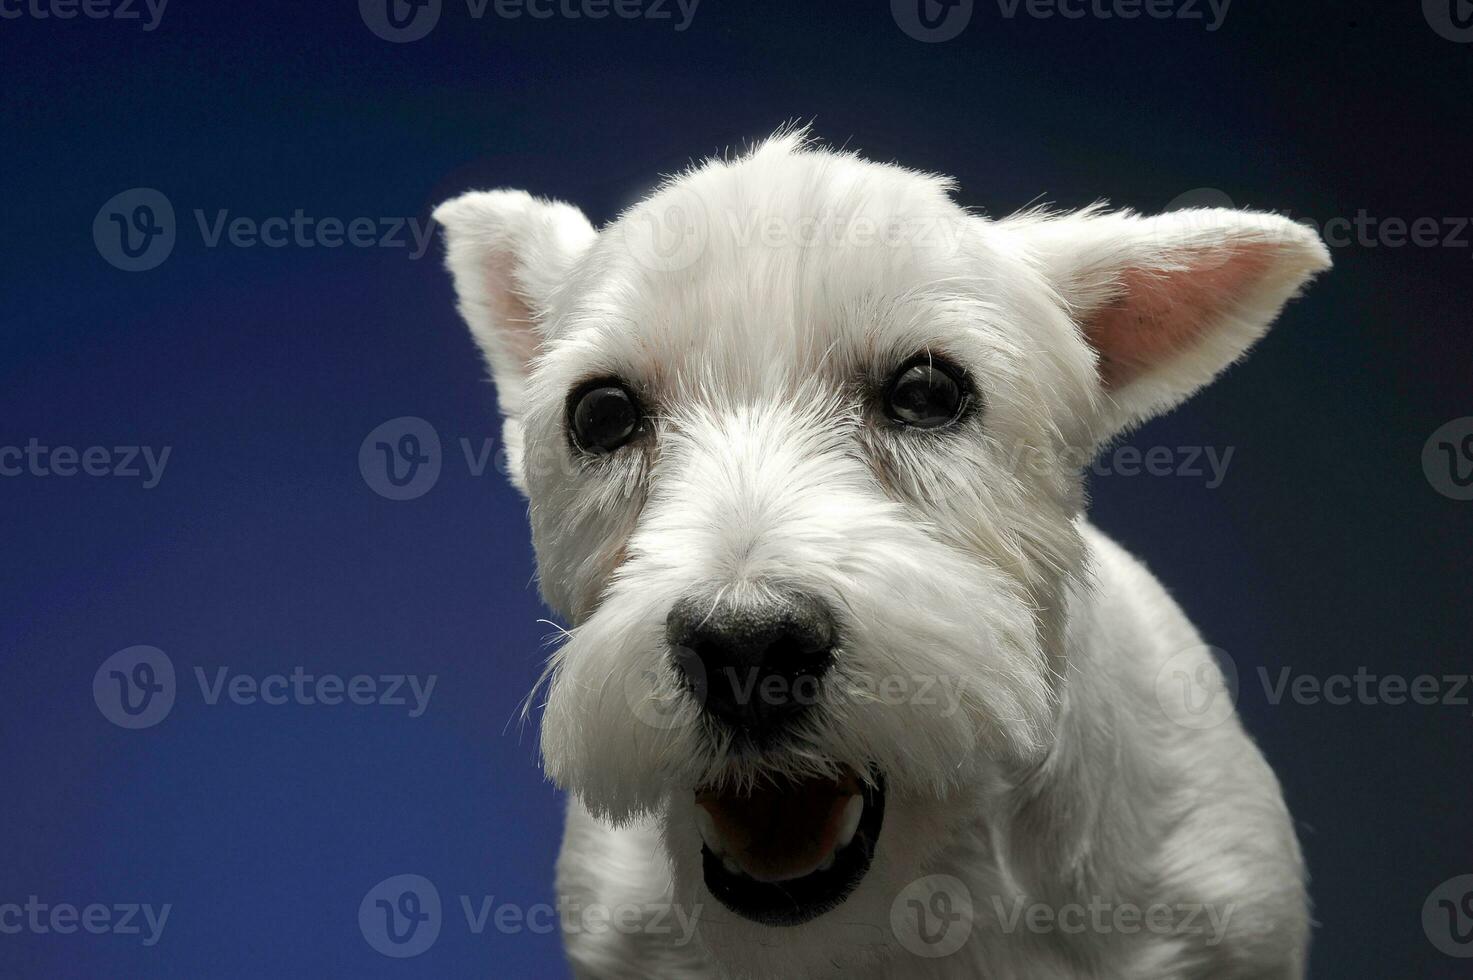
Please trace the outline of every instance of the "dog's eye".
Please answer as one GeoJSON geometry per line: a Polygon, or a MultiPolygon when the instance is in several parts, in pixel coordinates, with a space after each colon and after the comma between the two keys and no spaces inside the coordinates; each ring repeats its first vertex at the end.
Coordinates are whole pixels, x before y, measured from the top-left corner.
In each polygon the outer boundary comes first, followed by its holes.
{"type": "Polygon", "coordinates": [[[614,451],[629,441],[639,430],[641,422],[640,411],[634,398],[624,386],[615,380],[607,379],[587,384],[570,399],[569,418],[574,441],[580,449],[593,454],[602,454],[614,451]]]}
{"type": "Polygon", "coordinates": [[[926,356],[909,362],[898,370],[889,383],[884,395],[884,408],[888,417],[904,425],[922,428],[936,428],[950,424],[960,417],[967,404],[967,386],[962,373],[952,366],[926,356]]]}

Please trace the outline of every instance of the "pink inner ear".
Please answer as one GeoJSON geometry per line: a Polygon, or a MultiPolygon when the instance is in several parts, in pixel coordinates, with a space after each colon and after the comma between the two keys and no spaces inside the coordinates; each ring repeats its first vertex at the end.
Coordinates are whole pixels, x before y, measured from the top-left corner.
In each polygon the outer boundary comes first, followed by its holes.
{"type": "Polygon", "coordinates": [[[494,253],[485,270],[486,302],[492,312],[492,322],[500,327],[490,339],[524,374],[533,359],[540,339],[533,325],[533,312],[522,297],[514,274],[515,260],[510,252],[494,253]]]}
{"type": "Polygon", "coordinates": [[[1169,270],[1127,269],[1119,275],[1120,295],[1107,306],[1095,312],[1084,325],[1087,338],[1099,355],[1099,371],[1106,388],[1118,388],[1195,345],[1212,329],[1217,318],[1231,308],[1270,267],[1273,257],[1269,247],[1225,246],[1212,249],[1200,249],[1185,257],[1184,268],[1169,270]]]}

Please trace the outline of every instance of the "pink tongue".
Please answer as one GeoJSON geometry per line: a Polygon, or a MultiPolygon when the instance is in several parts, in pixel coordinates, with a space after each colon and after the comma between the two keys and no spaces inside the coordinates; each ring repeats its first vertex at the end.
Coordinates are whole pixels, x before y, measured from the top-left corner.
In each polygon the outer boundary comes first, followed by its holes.
{"type": "Polygon", "coordinates": [[[861,788],[852,776],[839,781],[814,780],[757,789],[748,794],[698,793],[696,802],[710,814],[727,848],[726,855],[751,876],[761,881],[780,881],[804,876],[814,871],[819,863],[834,849],[845,806],[861,788]]]}

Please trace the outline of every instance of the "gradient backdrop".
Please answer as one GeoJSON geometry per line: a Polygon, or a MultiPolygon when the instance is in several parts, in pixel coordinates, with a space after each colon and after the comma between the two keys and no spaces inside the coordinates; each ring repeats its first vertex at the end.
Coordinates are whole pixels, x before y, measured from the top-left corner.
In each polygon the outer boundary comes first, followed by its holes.
{"type": "Polygon", "coordinates": [[[439,245],[248,246],[210,237],[221,218],[368,219],[379,234],[465,189],[509,184],[573,201],[603,223],[669,171],[800,118],[830,141],[960,178],[963,203],[999,215],[1042,199],[1073,208],[1100,198],[1142,209],[1227,200],[1325,223],[1365,215],[1333,248],[1337,265],[1243,364],[1187,406],[1135,434],[1131,445],[1233,450],[1225,478],[1100,474],[1093,481],[1095,520],[1148,562],[1242,677],[1239,711],[1282,778],[1307,851],[1318,912],[1312,975],[1324,979],[1468,977],[1472,918],[1448,919],[1436,902],[1468,892],[1473,870],[1473,693],[1441,678],[1470,672],[1472,503],[1457,482],[1473,465],[1436,448],[1473,432],[1469,314],[1473,28],[1462,0],[1234,1],[1224,14],[1181,0],[1175,17],[1051,17],[995,0],[959,5],[935,32],[918,30],[913,1],[701,2],[690,18],[669,2],[670,19],[480,16],[462,0],[424,7],[405,41],[387,41],[386,1],[169,3],[158,18],[137,2],[90,0],[94,18],[60,0],[0,1],[0,494],[0,902],[62,904],[171,905],[162,936],[0,930],[0,977],[566,977],[557,936],[525,927],[468,929],[460,898],[526,910],[549,900],[564,800],[538,774],[535,725],[515,722],[553,632],[537,599],[523,504],[497,468],[493,393],[454,309],[439,245]],[[195,679],[290,672],[437,677],[428,706],[209,703],[195,679]],[[411,960],[380,955],[360,928],[359,906],[380,881],[404,873],[433,881],[444,904],[439,939],[411,960]],[[360,471],[359,449],[375,426],[404,415],[425,419],[441,441],[439,480],[415,500],[388,500],[360,471]],[[1275,702],[1259,673],[1323,681],[1364,668],[1373,678],[1435,675],[1447,705],[1275,702]],[[122,728],[104,659],[139,644],[159,648],[178,673],[173,709],[152,728],[122,728]],[[135,188],[154,188],[174,211],[173,238],[130,260],[111,214],[131,229],[165,227],[165,213],[135,188]],[[170,452],[158,481],[130,476],[120,446],[170,452]],[[1432,218],[1415,244],[1404,225],[1432,218]]]}

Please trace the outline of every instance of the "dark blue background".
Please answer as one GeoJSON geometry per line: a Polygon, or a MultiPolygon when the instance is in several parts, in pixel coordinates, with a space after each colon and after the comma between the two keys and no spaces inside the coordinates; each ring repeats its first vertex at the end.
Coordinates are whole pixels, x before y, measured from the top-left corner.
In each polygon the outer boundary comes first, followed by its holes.
{"type": "MultiPolygon", "coordinates": [[[[665,22],[474,19],[454,0],[425,40],[391,45],[369,32],[354,2],[173,0],[152,33],[133,21],[0,19],[0,444],[172,446],[159,487],[119,478],[0,478],[0,901],[173,903],[159,946],[119,936],[0,935],[0,977],[547,977],[565,975],[556,936],[467,932],[457,895],[528,905],[549,899],[563,803],[537,770],[535,727],[513,720],[546,652],[522,501],[494,468],[472,477],[455,440],[494,437],[493,399],[439,263],[439,244],[416,262],[402,248],[205,248],[191,214],[425,217],[436,202],[470,187],[513,185],[575,201],[600,223],[686,161],[810,117],[827,140],[960,178],[963,202],[1001,215],[1040,198],[1075,207],[1101,197],[1150,211],[1203,186],[1302,218],[1473,215],[1468,177],[1473,46],[1438,37],[1417,2],[1235,2],[1218,32],[1198,22],[1004,19],[988,0],[956,41],[923,45],[900,31],[885,0],[773,3],[703,0],[688,31],[665,22]],[[308,672],[438,674],[426,715],[385,707],[207,706],[193,684],[192,667],[264,674],[303,665],[308,672]],[[107,722],[91,699],[92,674],[110,653],[137,643],[162,647],[182,673],[178,704],[157,728],[128,732],[107,722]],[[378,880],[407,871],[431,878],[447,904],[440,941],[414,960],[382,958],[359,935],[357,903],[378,880]],[[380,421],[405,414],[429,419],[446,443],[445,473],[425,497],[398,503],[372,493],[357,470],[359,443],[380,421]],[[162,190],[179,214],[177,247],[151,272],[119,272],[93,247],[92,220],[108,197],[139,185],[162,190]]],[[[1241,713],[1281,776],[1307,850],[1318,911],[1313,975],[1322,979],[1467,976],[1423,935],[1421,905],[1439,882],[1472,871],[1473,708],[1269,704],[1256,668],[1314,674],[1468,672],[1473,505],[1436,494],[1421,470],[1422,444],[1445,421],[1473,414],[1468,297],[1473,248],[1462,247],[1337,247],[1337,269],[1288,313],[1253,357],[1192,403],[1133,437],[1141,445],[1236,447],[1226,482],[1115,476],[1095,481],[1095,519],[1157,570],[1201,628],[1245,673],[1241,713]]]]}

